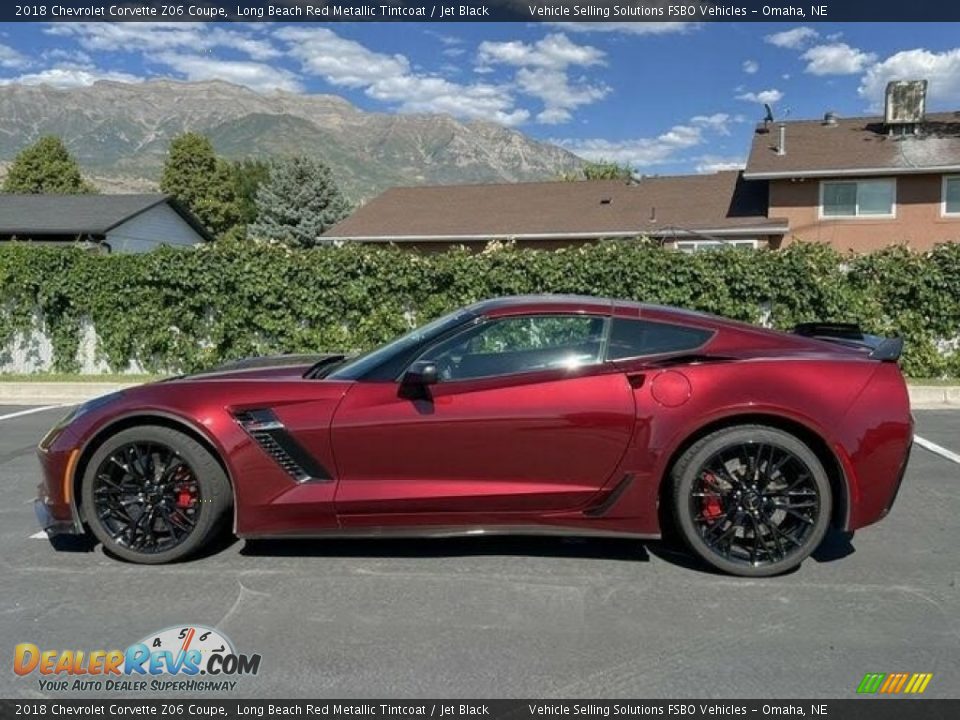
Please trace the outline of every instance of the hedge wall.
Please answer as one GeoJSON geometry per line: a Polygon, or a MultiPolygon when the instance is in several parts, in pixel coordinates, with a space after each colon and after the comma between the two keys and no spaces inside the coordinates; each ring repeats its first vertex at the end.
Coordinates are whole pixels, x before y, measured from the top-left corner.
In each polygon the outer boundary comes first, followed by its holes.
{"type": "Polygon", "coordinates": [[[563,292],[619,297],[694,308],[753,322],[765,320],[782,329],[807,320],[857,321],[876,334],[902,333],[908,341],[902,366],[912,377],[960,376],[960,244],[948,244],[922,255],[898,246],[866,256],[843,256],[823,245],[796,244],[777,252],[732,250],[689,255],[642,243],[605,243],[545,253],[502,246],[475,255],[463,250],[421,255],[386,247],[353,246],[291,251],[282,247],[224,243],[198,250],[161,249],[146,255],[92,255],[79,250],[51,249],[29,244],[8,244],[0,249],[0,347],[8,347],[17,332],[29,332],[38,310],[53,343],[56,371],[75,372],[81,322],[89,317],[97,331],[104,360],[117,371],[135,359],[148,371],[191,370],[254,354],[303,351],[358,350],[377,344],[416,324],[476,299],[514,293],[563,292]]]}

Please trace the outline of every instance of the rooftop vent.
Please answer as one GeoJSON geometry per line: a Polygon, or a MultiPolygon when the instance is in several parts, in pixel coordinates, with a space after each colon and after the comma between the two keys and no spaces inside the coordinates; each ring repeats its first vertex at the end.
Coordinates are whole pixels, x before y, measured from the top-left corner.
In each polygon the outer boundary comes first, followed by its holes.
{"type": "Polygon", "coordinates": [[[600,199],[600,204],[604,205],[608,205],[611,204],[612,199],[609,197],[604,197],[600,199]]]}
{"type": "Polygon", "coordinates": [[[838,117],[835,111],[828,111],[824,114],[823,121],[823,125],[830,126],[836,126],[838,121],[838,117]]]}
{"type": "Polygon", "coordinates": [[[889,133],[905,134],[916,131],[916,126],[924,121],[926,93],[928,84],[926,80],[911,80],[909,81],[892,81],[888,83],[886,88],[884,121],[889,133]]]}

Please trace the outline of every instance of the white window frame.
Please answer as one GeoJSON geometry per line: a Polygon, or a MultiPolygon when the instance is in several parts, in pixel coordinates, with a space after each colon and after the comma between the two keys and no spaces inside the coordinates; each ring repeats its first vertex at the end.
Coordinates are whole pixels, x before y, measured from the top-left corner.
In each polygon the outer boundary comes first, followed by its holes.
{"type": "Polygon", "coordinates": [[[821,180],[819,188],[818,216],[820,220],[857,220],[892,219],[897,217],[897,203],[898,191],[897,178],[848,179],[841,179],[821,180]],[[859,214],[859,190],[858,192],[857,209],[853,215],[825,215],[824,210],[824,201],[825,187],[829,184],[848,184],[852,183],[857,185],[882,182],[890,183],[892,187],[892,193],[891,212],[887,214],[859,214]]]}
{"type": "Polygon", "coordinates": [[[960,183],[960,175],[945,175],[942,179],[941,204],[941,216],[948,218],[960,218],[960,211],[947,211],[947,186],[950,181],[955,181],[960,183]]]}
{"type": "Polygon", "coordinates": [[[700,239],[680,240],[675,241],[674,246],[677,251],[691,253],[707,251],[717,245],[736,247],[748,247],[755,250],[759,245],[758,239],[745,239],[715,240],[700,239]]]}

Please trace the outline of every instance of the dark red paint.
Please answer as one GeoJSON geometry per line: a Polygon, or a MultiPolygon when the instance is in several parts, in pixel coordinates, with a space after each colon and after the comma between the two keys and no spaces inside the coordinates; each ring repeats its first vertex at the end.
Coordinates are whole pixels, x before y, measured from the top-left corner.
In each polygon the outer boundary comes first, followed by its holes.
{"type": "Polygon", "coordinates": [[[241,536],[307,535],[338,531],[562,530],[574,533],[611,532],[647,536],[659,535],[658,502],[672,459],[697,435],[722,424],[766,422],[789,428],[822,449],[839,492],[837,524],[851,530],[878,521],[892,505],[913,434],[906,387],[896,364],[875,361],[850,348],[679,310],[583,298],[515,298],[474,306],[481,317],[523,314],[581,313],[638,318],[712,330],[714,335],[693,359],[665,363],[663,355],[577,368],[436,384],[423,399],[403,397],[396,379],[369,381],[303,379],[304,366],[226,372],[145,385],[77,419],[39,455],[45,472],[41,492],[52,520],[62,530],[79,530],[84,515],[76,500],[86,457],[103,437],[125,424],[159,422],[179,427],[202,438],[225,465],[235,493],[235,531],[241,536]],[[302,447],[333,476],[331,481],[296,484],[242,429],[233,415],[253,408],[270,408],[302,447]],[[76,471],[64,480],[72,451],[80,450],[76,471]]]}

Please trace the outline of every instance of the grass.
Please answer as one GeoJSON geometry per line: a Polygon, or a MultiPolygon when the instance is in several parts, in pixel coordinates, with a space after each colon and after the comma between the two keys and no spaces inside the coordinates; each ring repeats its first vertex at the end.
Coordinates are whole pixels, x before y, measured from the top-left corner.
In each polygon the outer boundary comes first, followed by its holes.
{"type": "Polygon", "coordinates": [[[126,384],[135,384],[155,381],[167,377],[162,375],[136,374],[74,374],[60,373],[10,374],[0,373],[0,382],[22,383],[43,382],[61,382],[65,383],[88,382],[96,382],[126,384]]]}
{"type": "Polygon", "coordinates": [[[907,378],[908,384],[912,386],[951,386],[960,385],[960,379],[928,378],[907,378]]]}

